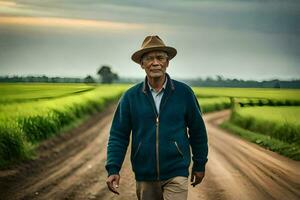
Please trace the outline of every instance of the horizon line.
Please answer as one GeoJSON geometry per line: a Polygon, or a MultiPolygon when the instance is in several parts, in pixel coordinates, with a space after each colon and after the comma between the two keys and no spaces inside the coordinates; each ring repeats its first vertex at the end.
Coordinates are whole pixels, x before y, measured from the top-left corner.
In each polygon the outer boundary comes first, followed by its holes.
{"type": "MultiPolygon", "coordinates": [[[[267,81],[272,81],[276,80],[283,81],[299,81],[300,79],[300,77],[296,78],[297,77],[288,78],[284,78],[276,77],[263,79],[257,80],[259,79],[246,79],[234,77],[232,78],[219,75],[209,75],[205,77],[193,77],[187,78],[182,77],[172,76],[173,78],[171,79],[184,80],[191,80],[196,81],[197,79],[201,79],[205,81],[206,81],[207,78],[212,78],[213,81],[217,80],[217,76],[221,76],[222,78],[222,80],[233,80],[235,79],[241,81],[260,81],[258,82],[267,81]]],[[[26,77],[30,76],[35,77],[40,77],[45,76],[48,78],[76,78],[83,79],[87,76],[89,75],[93,77],[94,78],[98,76],[96,75],[87,74],[84,76],[73,76],[55,75],[51,75],[51,76],[44,74],[37,74],[33,75],[33,74],[22,75],[18,75],[14,74],[12,75],[6,74],[8,75],[0,75],[0,78],[5,77],[10,77],[8,78],[17,77],[26,77]]],[[[144,79],[145,77],[146,76],[141,76],[137,77],[129,76],[128,77],[119,75],[119,78],[126,79],[144,79]]]]}

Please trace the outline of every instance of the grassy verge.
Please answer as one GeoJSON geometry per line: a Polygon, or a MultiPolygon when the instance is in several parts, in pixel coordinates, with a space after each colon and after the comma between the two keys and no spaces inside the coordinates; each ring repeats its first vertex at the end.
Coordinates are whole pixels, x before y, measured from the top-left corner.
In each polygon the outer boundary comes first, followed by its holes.
{"type": "MultiPolygon", "coordinates": [[[[0,128],[0,169],[3,169],[12,165],[17,164],[23,161],[28,160],[35,159],[38,153],[34,150],[39,146],[40,142],[30,142],[24,135],[24,131],[23,133],[18,125],[17,126],[11,127],[0,128]]],[[[66,132],[78,126],[86,121],[91,115],[86,115],[81,117],[74,120],[68,124],[60,128],[59,131],[54,134],[47,136],[50,138],[62,133],[66,132]]]]}
{"type": "Polygon", "coordinates": [[[300,146],[294,143],[290,144],[271,137],[267,135],[265,135],[244,129],[232,123],[228,122],[224,122],[219,126],[227,130],[231,133],[235,134],[249,141],[257,144],[265,148],[278,153],[285,156],[298,161],[300,160],[300,146]]]}
{"type": "Polygon", "coordinates": [[[67,127],[71,127],[95,113],[103,111],[109,104],[117,100],[121,95],[126,87],[114,88],[107,85],[91,91],[79,95],[75,95],[49,100],[44,100],[20,103],[8,104],[0,106],[0,168],[4,168],[12,164],[24,160],[34,158],[34,149],[38,146],[40,142],[44,140],[59,134],[67,127]]]}
{"type": "MultiPolygon", "coordinates": [[[[284,120],[286,118],[280,117],[284,113],[276,112],[279,108],[270,109],[266,109],[253,107],[248,109],[238,109],[232,113],[230,121],[234,124],[240,127],[251,131],[260,133],[290,144],[295,143],[300,146],[300,127],[298,123],[293,121],[292,114],[288,112],[287,115],[288,119],[284,120]],[[278,120],[274,117],[277,116],[278,120]],[[250,112],[245,112],[248,111],[250,112]]],[[[297,109],[293,107],[287,111],[297,109]]]]}
{"type": "Polygon", "coordinates": [[[104,102],[101,106],[95,104],[91,104],[78,115],[69,112],[64,112],[55,110],[51,112],[46,116],[37,116],[24,118],[19,120],[19,122],[6,124],[0,128],[0,168],[4,168],[12,164],[14,164],[24,160],[33,159],[35,156],[35,150],[39,143],[44,140],[50,138],[73,128],[78,125],[84,121],[90,116],[95,113],[103,111],[109,104],[115,101],[116,99],[104,102]]]}

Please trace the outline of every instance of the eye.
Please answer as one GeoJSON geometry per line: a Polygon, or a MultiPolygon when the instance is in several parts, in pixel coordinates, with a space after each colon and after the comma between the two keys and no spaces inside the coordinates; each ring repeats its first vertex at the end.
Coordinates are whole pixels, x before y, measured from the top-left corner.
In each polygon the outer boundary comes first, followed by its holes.
{"type": "Polygon", "coordinates": [[[155,58],[156,57],[151,57],[150,56],[149,61],[153,61],[155,58]]]}
{"type": "Polygon", "coordinates": [[[164,60],[164,56],[157,56],[157,59],[161,61],[162,60],[164,60]]]}
{"type": "Polygon", "coordinates": [[[153,59],[153,57],[146,56],[148,57],[144,57],[146,58],[143,60],[148,61],[154,60],[153,59]]]}

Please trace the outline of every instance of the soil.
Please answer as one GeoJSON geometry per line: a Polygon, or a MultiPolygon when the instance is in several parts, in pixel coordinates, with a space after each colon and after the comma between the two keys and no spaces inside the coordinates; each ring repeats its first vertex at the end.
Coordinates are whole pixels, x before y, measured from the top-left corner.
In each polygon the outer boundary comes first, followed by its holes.
{"type": "MultiPolygon", "coordinates": [[[[121,177],[119,190],[120,196],[111,193],[107,188],[106,183],[107,174],[104,167],[106,158],[106,148],[109,130],[116,105],[112,104],[103,112],[95,115],[76,128],[42,143],[37,150],[38,154],[36,159],[22,163],[0,171],[0,200],[18,199],[27,200],[48,200],[52,199],[77,200],[96,199],[107,200],[114,199],[123,200],[136,199],[135,192],[135,182],[130,163],[128,151],[120,173],[121,177]]],[[[204,114],[205,122],[209,139],[209,154],[205,177],[200,185],[195,187],[189,186],[189,200],[203,199],[220,200],[247,200],[286,199],[293,200],[300,199],[300,162],[294,161],[246,141],[219,128],[218,124],[227,119],[230,114],[229,110],[204,114]]]]}

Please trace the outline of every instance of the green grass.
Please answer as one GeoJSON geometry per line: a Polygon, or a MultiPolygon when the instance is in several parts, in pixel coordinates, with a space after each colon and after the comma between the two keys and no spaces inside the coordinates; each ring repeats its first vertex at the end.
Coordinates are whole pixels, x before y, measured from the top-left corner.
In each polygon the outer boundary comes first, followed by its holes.
{"type": "Polygon", "coordinates": [[[52,83],[54,84],[48,83],[0,83],[0,94],[1,92],[0,100],[0,104],[4,104],[27,101],[34,100],[49,99],[61,97],[71,95],[78,93],[84,92],[95,89],[97,87],[92,85],[73,83],[52,83]]]}
{"type": "Polygon", "coordinates": [[[204,113],[221,110],[226,109],[231,107],[231,103],[229,98],[227,97],[214,97],[210,98],[198,98],[198,101],[202,110],[203,114],[204,113]]]}
{"type": "MultiPolygon", "coordinates": [[[[273,106],[300,106],[300,89],[277,89],[255,88],[204,88],[194,87],[193,89],[198,99],[209,98],[232,98],[236,104],[238,104],[241,106],[266,106],[264,105],[273,106]]],[[[209,106],[208,110],[213,111],[214,109],[219,110],[218,108],[214,108],[213,106],[209,106]]],[[[224,107],[228,108],[228,105],[224,107]]]]}
{"type": "Polygon", "coordinates": [[[239,109],[238,108],[238,113],[243,117],[254,117],[260,120],[264,120],[271,121],[277,123],[283,123],[287,124],[300,125],[300,106],[288,106],[276,107],[264,106],[262,107],[250,107],[239,109]]]}
{"type": "MultiPolygon", "coordinates": [[[[5,103],[0,104],[0,166],[5,166],[16,161],[26,159],[32,157],[33,148],[41,141],[60,133],[63,128],[71,125],[80,119],[92,114],[103,110],[107,104],[119,98],[128,85],[100,85],[92,89],[94,90],[86,90],[83,92],[77,92],[70,94],[70,90],[59,87],[54,83],[52,87],[56,88],[59,95],[55,95],[54,88],[50,89],[51,92],[46,91],[39,97],[43,97],[47,94],[54,98],[42,98],[33,100],[28,100],[27,96],[38,96],[38,94],[34,95],[30,95],[25,89],[23,99],[19,96],[15,97],[17,99],[22,101],[18,102],[13,100],[13,91],[6,93],[8,97],[6,100],[4,94],[3,98],[5,103]],[[14,102],[7,103],[11,98],[14,102]]],[[[43,93],[44,84],[41,84],[41,87],[35,85],[36,89],[41,91],[43,93]]],[[[20,94],[23,90],[17,90],[20,94]]],[[[46,87],[50,87],[49,83],[46,87]]]]}
{"type": "Polygon", "coordinates": [[[288,107],[255,107],[239,108],[235,110],[232,114],[230,121],[235,124],[245,129],[263,134],[282,141],[288,143],[292,144],[294,143],[300,146],[300,124],[298,120],[300,116],[300,107],[292,106],[288,107]]]}
{"type": "Polygon", "coordinates": [[[61,97],[50,99],[38,99],[40,100],[22,102],[18,103],[16,102],[8,104],[0,104],[0,120],[7,120],[22,117],[41,115],[45,115],[51,111],[56,110],[69,109],[81,106],[86,103],[91,103],[94,101],[100,102],[106,99],[109,99],[114,97],[129,86],[116,85],[112,86],[106,85],[101,85],[94,89],[94,90],[61,97]]]}
{"type": "Polygon", "coordinates": [[[224,122],[219,126],[229,131],[230,133],[235,134],[249,141],[257,144],[265,148],[278,153],[285,156],[298,161],[300,160],[300,146],[296,144],[290,144],[274,138],[272,138],[269,136],[261,134],[251,131],[244,129],[232,123],[228,122],[224,122]]]}
{"type": "Polygon", "coordinates": [[[295,100],[299,101],[300,99],[300,89],[279,89],[257,88],[223,88],[217,87],[219,88],[213,88],[195,87],[193,89],[195,93],[198,97],[234,97],[239,98],[266,99],[287,100],[295,100]]]}

